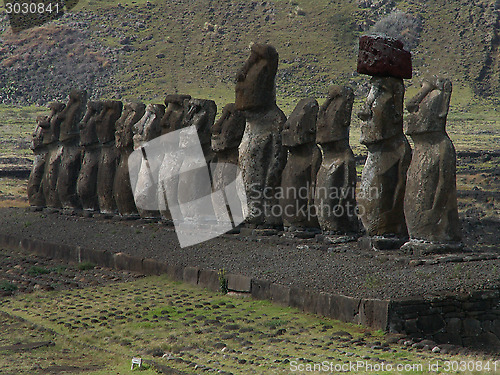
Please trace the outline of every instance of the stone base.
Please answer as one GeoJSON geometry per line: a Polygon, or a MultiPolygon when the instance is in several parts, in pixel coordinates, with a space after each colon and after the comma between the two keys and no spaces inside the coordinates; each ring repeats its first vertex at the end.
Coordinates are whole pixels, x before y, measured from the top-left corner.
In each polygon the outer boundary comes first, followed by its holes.
{"type": "Polygon", "coordinates": [[[55,214],[60,212],[60,209],[59,208],[47,207],[43,209],[44,213],[51,214],[55,214]]]}
{"type": "Polygon", "coordinates": [[[402,245],[407,241],[407,238],[393,237],[376,236],[370,237],[366,236],[362,237],[358,240],[358,244],[361,249],[370,251],[372,250],[376,251],[385,250],[399,250],[402,245]]]}
{"type": "Polygon", "coordinates": [[[27,211],[32,212],[38,212],[43,211],[44,207],[42,206],[32,206],[28,207],[27,211]]]}
{"type": "Polygon", "coordinates": [[[415,255],[439,254],[448,253],[455,253],[464,251],[464,247],[463,243],[457,242],[444,243],[432,242],[425,241],[412,239],[403,245],[400,250],[405,253],[415,255]]]}
{"type": "Polygon", "coordinates": [[[328,245],[333,244],[339,244],[358,241],[359,236],[357,235],[317,235],[316,238],[318,242],[322,242],[328,245]]]}

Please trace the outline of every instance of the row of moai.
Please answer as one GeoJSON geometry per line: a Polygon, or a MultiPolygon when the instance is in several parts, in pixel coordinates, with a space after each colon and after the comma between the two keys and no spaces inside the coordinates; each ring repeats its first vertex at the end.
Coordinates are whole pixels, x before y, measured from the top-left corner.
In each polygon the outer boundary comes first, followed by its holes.
{"type": "Polygon", "coordinates": [[[425,81],[419,93],[407,103],[408,115],[405,132],[412,137],[415,147],[413,158],[409,144],[403,132],[404,78],[411,78],[411,56],[398,41],[380,37],[361,37],[358,72],[372,75],[370,92],[364,108],[358,115],[363,122],[361,141],[368,149],[368,157],[362,175],[357,198],[355,158],[349,144],[349,131],[354,95],[351,88],[332,86],[323,105],[311,98],[301,100],[288,119],[276,104],[275,78],[278,66],[278,53],[273,46],[253,43],[250,56],[236,77],[235,102],[225,106],[218,121],[214,124],[217,109],[213,101],[190,98],[186,95],[167,95],[165,105],[134,103],[123,104],[117,101],[87,102],[85,92],[71,92],[68,104],[56,103],[51,105],[52,114],[38,119],[33,145],[36,156],[28,188],[29,203],[34,206],[77,208],[132,216],[173,218],[166,205],[166,197],[188,202],[192,181],[178,181],[167,186],[153,186],[150,175],[172,175],[172,160],[165,160],[151,164],[144,158],[134,188],[130,183],[128,158],[134,149],[140,149],[142,144],[159,136],[195,124],[207,163],[219,162],[212,174],[212,191],[220,190],[231,182],[224,163],[237,164],[240,168],[247,201],[244,207],[247,225],[259,227],[283,227],[292,231],[306,231],[340,235],[360,233],[358,216],[366,233],[365,243],[375,249],[403,248],[410,250],[438,251],[459,247],[460,235],[456,200],[455,151],[445,129],[451,91],[451,81],[438,78],[425,81]],[[157,193],[157,204],[165,209],[139,210],[141,197],[148,197],[157,193]]]}

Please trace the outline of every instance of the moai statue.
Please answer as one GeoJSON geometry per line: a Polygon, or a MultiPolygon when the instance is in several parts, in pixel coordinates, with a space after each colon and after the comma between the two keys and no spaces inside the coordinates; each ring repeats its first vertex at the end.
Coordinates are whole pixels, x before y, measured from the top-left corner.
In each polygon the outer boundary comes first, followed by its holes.
{"type": "Polygon", "coordinates": [[[41,122],[40,125],[44,129],[43,136],[43,143],[47,148],[48,152],[42,182],[46,205],[49,208],[54,209],[61,208],[61,204],[57,190],[57,184],[61,159],[63,151],[62,145],[59,142],[60,127],[63,120],[62,113],[65,107],[64,103],[55,102],[50,104],[49,106],[51,113],[47,122],[41,122]]]}
{"type": "Polygon", "coordinates": [[[82,158],[82,154],[79,142],[79,124],[85,114],[87,102],[87,93],[83,90],[72,90],[69,95],[69,100],[65,108],[61,113],[63,120],[60,127],[60,133],[59,140],[62,146],[62,154],[57,183],[57,191],[63,208],[68,209],[76,209],[81,207],[77,191],[77,184],[82,158]]]}
{"type": "Polygon", "coordinates": [[[246,119],[246,125],[243,137],[239,147],[239,163],[247,197],[247,205],[245,209],[246,222],[250,224],[277,227],[282,225],[282,217],[276,214],[276,207],[279,207],[279,196],[277,192],[281,183],[282,172],[286,163],[286,151],[282,144],[281,136],[286,117],[276,104],[275,85],[275,79],[278,63],[278,54],[273,46],[262,44],[252,44],[250,56],[236,77],[235,98],[236,109],[244,112],[246,119]]]}
{"type": "Polygon", "coordinates": [[[163,150],[150,149],[146,156],[145,147],[148,142],[160,136],[161,132],[160,122],[165,112],[165,106],[160,104],[150,104],[146,107],[144,116],[133,126],[134,137],[133,137],[134,149],[143,149],[143,156],[137,178],[137,183],[132,188],[134,192],[134,198],[140,216],[143,218],[155,219],[160,217],[157,193],[158,195],[158,179],[161,161],[164,155],[163,150]]]}
{"type": "Polygon", "coordinates": [[[450,80],[436,77],[429,80],[423,80],[421,91],[407,103],[407,108],[410,113],[406,126],[406,134],[410,136],[414,142],[414,152],[410,166],[408,170],[404,209],[410,238],[409,242],[402,246],[402,250],[417,251],[422,253],[443,252],[454,250],[458,250],[462,247],[460,234],[461,228],[458,215],[456,184],[456,154],[452,141],[448,136],[445,129],[452,89],[452,84],[450,80]]]}
{"type": "Polygon", "coordinates": [[[180,174],[179,176],[177,200],[180,205],[181,212],[185,220],[193,220],[214,219],[214,212],[212,207],[211,200],[207,200],[206,204],[197,206],[189,203],[201,198],[210,196],[211,190],[210,174],[208,169],[213,159],[213,154],[211,148],[211,129],[213,125],[217,111],[217,107],[214,101],[201,99],[190,99],[188,103],[188,109],[184,121],[183,131],[180,134],[179,146],[182,150],[184,156],[180,167],[180,171],[187,171],[180,174]],[[200,160],[200,155],[199,151],[200,144],[205,160],[200,160]],[[188,131],[185,128],[193,126],[196,132],[188,131]],[[202,212],[197,212],[191,207],[199,207],[202,212]]]}
{"type": "Polygon", "coordinates": [[[37,210],[45,207],[45,197],[43,191],[43,185],[42,183],[45,167],[48,151],[47,147],[43,144],[44,136],[44,129],[49,129],[49,116],[40,116],[36,118],[37,124],[33,133],[30,148],[34,154],[34,158],[32,167],[28,181],[27,191],[29,204],[37,210]]]}
{"type": "Polygon", "coordinates": [[[358,116],[362,121],[360,142],[368,148],[368,156],[362,173],[358,208],[361,220],[368,236],[360,242],[371,249],[399,249],[408,237],[403,207],[407,172],[411,159],[411,149],[407,140],[403,133],[403,109],[404,87],[403,78],[411,78],[411,56],[399,41],[378,37],[361,37],[360,42],[360,51],[358,63],[358,72],[373,75],[370,81],[371,87],[364,109],[359,112],[358,116]]]}
{"type": "Polygon", "coordinates": [[[103,102],[99,101],[90,101],[87,105],[87,110],[83,119],[79,125],[80,131],[80,145],[83,149],[83,157],[77,184],[77,192],[81,202],[82,208],[87,211],[94,211],[99,210],[99,205],[97,193],[97,177],[100,158],[100,153],[101,149],[96,130],[98,119],[103,109],[103,102]]]}
{"type": "Polygon", "coordinates": [[[123,105],[121,101],[111,101],[103,101],[103,109],[97,119],[96,129],[101,149],[97,178],[97,192],[100,212],[104,214],[113,214],[117,211],[113,193],[114,178],[119,161],[119,153],[115,143],[115,124],[121,115],[123,105]]]}
{"type": "Polygon", "coordinates": [[[316,121],[319,108],[317,100],[310,98],[300,100],[285,124],[282,135],[282,142],[288,151],[287,162],[283,172],[281,184],[282,194],[280,201],[284,227],[293,230],[305,230],[319,227],[314,202],[314,189],[320,161],[320,152],[316,142],[316,121]]]}
{"type": "Polygon", "coordinates": [[[115,175],[113,192],[118,211],[123,216],[131,216],[138,215],[130,180],[128,161],[130,155],[133,151],[133,126],[141,119],[145,112],[145,105],[139,102],[125,103],[121,116],[116,123],[115,142],[120,154],[120,161],[115,175]]]}
{"type": "MultiPolygon", "coordinates": [[[[164,139],[164,156],[169,155],[163,158],[159,169],[158,184],[158,202],[162,219],[168,222],[172,220],[172,216],[168,207],[167,196],[167,190],[175,191],[175,198],[178,186],[178,179],[171,176],[175,176],[178,171],[178,166],[172,158],[176,159],[179,155],[174,151],[179,149],[178,137],[169,137],[164,139]],[[167,189],[167,182],[169,185],[169,189],[167,189]],[[171,177],[167,180],[166,176],[171,177]]],[[[165,102],[166,108],[165,113],[160,123],[161,129],[161,134],[164,135],[181,129],[188,124],[184,120],[186,116],[188,106],[188,102],[191,96],[179,94],[166,95],[165,102]]],[[[174,196],[173,192],[169,198],[173,200],[174,196]]]]}
{"type": "Polygon", "coordinates": [[[343,235],[357,233],[359,229],[359,224],[356,209],[356,182],[357,176],[354,155],[349,144],[349,131],[354,95],[351,88],[338,86],[333,86],[329,88],[328,98],[321,107],[318,115],[316,140],[320,147],[322,156],[321,166],[318,172],[316,180],[315,202],[318,215],[318,219],[321,229],[326,233],[343,235]]]}
{"type": "Polygon", "coordinates": [[[161,128],[161,135],[166,134],[172,131],[178,130],[182,128],[184,124],[184,118],[186,114],[187,102],[192,97],[189,95],[176,94],[166,95],[165,102],[166,107],[165,112],[160,124],[161,128]]]}
{"type": "MultiPolygon", "coordinates": [[[[237,110],[233,102],[224,106],[221,116],[212,128],[211,145],[214,156],[215,168],[211,169],[212,173],[212,192],[224,191],[225,188],[235,181],[237,176],[238,154],[238,150],[245,128],[246,121],[243,113],[237,110]]],[[[213,194],[212,197],[215,215],[219,220],[223,220],[227,212],[231,212],[231,208],[226,206],[227,201],[222,202],[220,194],[213,194]]]]}

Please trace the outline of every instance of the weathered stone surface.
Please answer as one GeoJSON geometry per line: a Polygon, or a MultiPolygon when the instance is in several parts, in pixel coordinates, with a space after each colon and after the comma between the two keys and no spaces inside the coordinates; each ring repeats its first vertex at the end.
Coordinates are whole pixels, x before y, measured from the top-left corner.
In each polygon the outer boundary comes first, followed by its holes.
{"type": "MultiPolygon", "coordinates": [[[[156,198],[158,193],[158,186],[157,184],[159,171],[163,154],[159,155],[153,155],[159,160],[149,160],[145,158],[145,154],[143,154],[136,185],[132,186],[135,202],[140,216],[144,218],[158,218],[160,215],[156,198]]],[[[140,149],[147,142],[152,140],[161,135],[161,131],[160,122],[165,112],[165,106],[160,104],[149,104],[146,108],[144,115],[133,127],[134,137],[133,135],[134,149],[140,149]]]]}
{"type": "Polygon", "coordinates": [[[161,130],[161,135],[166,134],[172,131],[181,129],[184,125],[184,118],[186,114],[187,110],[187,102],[192,97],[189,95],[175,94],[167,95],[164,102],[166,107],[164,115],[161,120],[160,124],[161,130]]]}
{"type": "Polygon", "coordinates": [[[45,207],[45,197],[43,191],[43,185],[42,183],[48,151],[47,147],[43,144],[44,134],[44,126],[47,130],[49,127],[49,116],[39,116],[37,119],[37,124],[33,133],[30,148],[34,154],[34,158],[28,182],[27,191],[29,206],[40,207],[45,207]]]}
{"type": "Polygon", "coordinates": [[[183,273],[183,281],[193,285],[197,285],[198,283],[199,276],[200,272],[199,268],[195,267],[185,267],[183,273]]]}
{"type": "MultiPolygon", "coordinates": [[[[408,172],[405,200],[405,213],[410,239],[428,241],[430,246],[443,245],[459,242],[461,238],[457,204],[456,179],[456,153],[453,145],[445,130],[446,121],[452,89],[452,84],[448,79],[435,78],[430,80],[424,80],[420,92],[408,102],[407,107],[410,112],[406,126],[406,132],[414,141],[415,149],[408,172]]],[[[421,248],[426,243],[418,243],[421,248]]],[[[408,246],[413,244],[409,241],[408,246]]]]}
{"type": "Polygon", "coordinates": [[[271,284],[269,281],[265,280],[260,280],[252,279],[251,282],[251,294],[253,298],[262,300],[265,299],[271,299],[271,284]]]}
{"type": "Polygon", "coordinates": [[[290,301],[290,295],[291,291],[290,287],[285,286],[277,284],[271,284],[270,288],[270,292],[271,300],[275,303],[281,304],[287,306],[289,305],[290,301]]]}
{"type": "Polygon", "coordinates": [[[358,220],[356,210],[356,182],[357,178],[354,155],[349,145],[349,129],[354,95],[352,89],[339,86],[332,86],[329,90],[329,96],[319,110],[316,140],[318,142],[321,154],[321,163],[316,176],[315,201],[319,225],[324,232],[330,232],[338,234],[353,233],[358,231],[358,220]]]}
{"type": "Polygon", "coordinates": [[[215,102],[211,100],[201,99],[190,99],[187,104],[187,112],[184,118],[184,127],[191,126],[195,126],[207,163],[211,162],[213,157],[211,147],[211,130],[214,124],[215,118],[217,111],[217,107],[215,102]]]}
{"type": "Polygon", "coordinates": [[[220,285],[219,276],[217,271],[215,270],[206,270],[202,269],[199,274],[198,285],[199,285],[210,290],[217,292],[219,292],[221,288],[220,285]]]}
{"type": "Polygon", "coordinates": [[[113,194],[114,179],[119,160],[119,153],[115,143],[115,123],[120,118],[123,106],[122,102],[118,101],[105,101],[103,104],[103,110],[98,118],[96,130],[101,147],[101,151],[98,169],[97,184],[97,192],[100,212],[106,214],[112,214],[116,212],[116,205],[113,194]]]}
{"type": "Polygon", "coordinates": [[[240,275],[229,274],[227,277],[227,286],[228,290],[233,291],[239,292],[250,293],[251,291],[251,278],[246,276],[240,275]]]}
{"type": "Polygon", "coordinates": [[[129,172],[128,161],[130,155],[133,151],[133,127],[144,115],[146,106],[142,103],[125,103],[122,114],[115,124],[115,144],[120,153],[120,161],[116,171],[113,187],[113,195],[119,213],[123,216],[137,215],[138,214],[131,185],[129,172]]]}
{"type": "Polygon", "coordinates": [[[361,299],[343,296],[341,295],[332,295],[330,299],[331,306],[330,309],[332,318],[340,320],[346,322],[359,323],[359,314],[361,299]]]}
{"type": "Polygon", "coordinates": [[[100,149],[96,129],[97,119],[103,108],[103,103],[98,101],[92,101],[87,103],[87,111],[83,119],[79,125],[80,131],[80,146],[83,147],[83,155],[82,162],[77,183],[77,192],[81,203],[84,210],[94,211],[99,209],[99,204],[97,194],[97,176],[100,157],[100,149]]]}
{"type": "Polygon", "coordinates": [[[403,208],[407,172],[411,157],[411,150],[408,142],[403,133],[403,106],[404,86],[401,79],[389,77],[372,77],[371,82],[371,89],[364,109],[357,114],[363,122],[361,126],[361,141],[368,149],[368,155],[361,178],[360,194],[358,198],[358,207],[361,219],[368,236],[407,237],[407,232],[403,208]]]}
{"type": "Polygon", "coordinates": [[[379,300],[362,300],[360,307],[360,324],[385,331],[388,327],[389,315],[389,301],[379,300]]]}
{"type": "Polygon", "coordinates": [[[236,78],[235,99],[236,109],[243,111],[249,110],[254,111],[260,111],[268,109],[275,104],[275,78],[277,71],[279,55],[273,46],[264,44],[253,44],[251,48],[251,53],[249,57],[242,68],[238,73],[236,78]]]}
{"type": "Polygon", "coordinates": [[[87,102],[87,95],[86,91],[74,90],[70,93],[68,102],[61,114],[63,120],[61,124],[59,140],[62,145],[62,152],[57,183],[57,191],[61,204],[63,208],[80,208],[80,200],[77,193],[77,182],[82,159],[82,153],[79,144],[79,124],[85,113],[87,102]]]}
{"type": "Polygon", "coordinates": [[[307,98],[299,101],[296,107],[285,124],[282,135],[283,145],[287,147],[288,155],[287,162],[282,174],[281,185],[282,194],[280,203],[284,227],[293,227],[297,229],[315,228],[319,227],[314,202],[314,190],[316,182],[316,175],[320,165],[320,151],[315,141],[316,119],[319,107],[317,101],[311,98],[307,98]]]}
{"type": "Polygon", "coordinates": [[[366,74],[373,76],[389,76],[408,79],[412,78],[412,68],[411,53],[405,50],[403,43],[398,40],[381,36],[374,36],[367,35],[361,37],[359,41],[359,50],[357,70],[359,73],[366,74]]]}

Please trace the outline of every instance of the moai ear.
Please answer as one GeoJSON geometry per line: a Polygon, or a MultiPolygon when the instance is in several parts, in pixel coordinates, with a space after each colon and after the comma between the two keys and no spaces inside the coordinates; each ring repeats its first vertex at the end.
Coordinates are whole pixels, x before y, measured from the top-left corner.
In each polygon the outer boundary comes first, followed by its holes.
{"type": "Polygon", "coordinates": [[[445,118],[448,114],[452,91],[452,83],[449,79],[445,79],[443,83],[442,91],[443,99],[442,97],[441,109],[439,115],[440,118],[445,118]]]}
{"type": "Polygon", "coordinates": [[[398,103],[403,103],[405,90],[404,85],[399,83],[400,82],[394,82],[396,83],[392,85],[393,99],[395,104],[396,122],[398,122],[402,121],[403,117],[403,105],[399,105],[398,103]]]}

